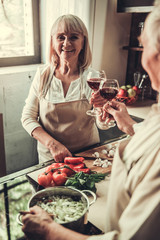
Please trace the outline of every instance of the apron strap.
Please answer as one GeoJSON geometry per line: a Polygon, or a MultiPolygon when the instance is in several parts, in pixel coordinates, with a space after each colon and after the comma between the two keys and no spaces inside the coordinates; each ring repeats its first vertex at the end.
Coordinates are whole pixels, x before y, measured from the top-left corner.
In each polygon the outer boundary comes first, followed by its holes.
{"type": "Polygon", "coordinates": [[[80,98],[82,99],[86,99],[85,89],[84,84],[83,77],[83,73],[81,69],[80,71],[80,85],[81,83],[80,92],[80,98]]]}
{"type": "MultiPolygon", "coordinates": [[[[56,66],[54,66],[51,70],[48,80],[45,86],[44,87],[42,96],[45,97],[51,83],[55,70],[56,66]]],[[[83,74],[81,69],[80,71],[80,98],[82,99],[86,99],[85,90],[83,80],[83,74]]]]}
{"type": "Polygon", "coordinates": [[[55,70],[56,67],[54,65],[53,68],[52,68],[47,82],[45,86],[44,87],[42,96],[45,97],[48,90],[53,77],[55,70]]]}

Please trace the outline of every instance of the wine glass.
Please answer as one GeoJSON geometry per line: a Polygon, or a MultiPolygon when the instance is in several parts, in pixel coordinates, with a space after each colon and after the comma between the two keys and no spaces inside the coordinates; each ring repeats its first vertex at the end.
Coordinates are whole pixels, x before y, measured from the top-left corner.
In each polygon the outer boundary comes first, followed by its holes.
{"type": "MultiPolygon", "coordinates": [[[[101,83],[99,89],[100,94],[103,98],[108,100],[108,104],[110,104],[110,101],[117,95],[119,88],[119,84],[117,80],[115,79],[107,79],[106,81],[102,82],[101,83]]],[[[105,122],[101,122],[100,124],[102,127],[103,129],[106,125],[107,129],[111,127],[114,127],[116,125],[114,120],[111,120],[111,121],[107,123],[108,119],[112,116],[111,115],[107,118],[106,118],[105,122]]]]}
{"type": "MultiPolygon", "coordinates": [[[[103,81],[106,81],[106,75],[104,70],[99,70],[95,71],[90,71],[87,76],[87,82],[90,88],[95,92],[99,90],[100,83],[103,81]]],[[[88,110],[86,113],[87,115],[94,116],[100,115],[102,114],[100,110],[99,112],[98,109],[94,108],[92,110],[88,110]]]]}

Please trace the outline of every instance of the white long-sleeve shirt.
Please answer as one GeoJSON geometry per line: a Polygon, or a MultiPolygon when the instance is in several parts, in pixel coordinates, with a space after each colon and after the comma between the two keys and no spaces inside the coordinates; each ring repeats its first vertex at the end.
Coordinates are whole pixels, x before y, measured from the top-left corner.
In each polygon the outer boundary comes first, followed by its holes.
{"type": "MultiPolygon", "coordinates": [[[[81,97],[80,93],[81,85],[81,80],[83,81],[84,93],[88,101],[91,95],[91,90],[88,85],[87,80],[87,75],[89,70],[94,71],[93,69],[89,68],[82,73],[82,77],[79,78],[71,82],[67,93],[65,97],[64,95],[63,88],[61,80],[60,80],[54,76],[51,82],[51,84],[49,88],[45,97],[46,100],[53,103],[72,102],[70,101],[79,100],[81,97]]],[[[48,65],[46,66],[39,67],[36,73],[30,88],[29,94],[25,102],[25,105],[23,109],[21,121],[24,128],[30,135],[34,129],[42,125],[38,122],[39,110],[39,95],[40,77],[45,70],[47,69],[48,65]]]]}

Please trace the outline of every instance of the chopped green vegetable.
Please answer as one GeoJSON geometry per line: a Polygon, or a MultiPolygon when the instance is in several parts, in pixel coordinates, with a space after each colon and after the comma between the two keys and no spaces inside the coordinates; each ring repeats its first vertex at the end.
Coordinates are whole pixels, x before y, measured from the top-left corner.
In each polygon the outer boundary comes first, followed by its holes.
{"type": "Polygon", "coordinates": [[[63,195],[59,196],[60,195],[54,195],[56,196],[51,196],[46,199],[41,200],[37,201],[37,205],[49,213],[55,214],[54,215],[54,221],[61,224],[73,221],[75,221],[84,215],[87,206],[86,203],[84,203],[82,199],[74,199],[71,197],[63,195]]]}
{"type": "Polygon", "coordinates": [[[83,172],[79,172],[77,173],[72,177],[68,178],[68,179],[65,184],[67,186],[71,186],[77,189],[82,190],[86,190],[84,189],[90,190],[94,192],[96,192],[97,189],[96,188],[95,183],[97,183],[101,181],[102,180],[104,180],[105,176],[109,175],[108,174],[98,173],[87,174],[83,172]]]}

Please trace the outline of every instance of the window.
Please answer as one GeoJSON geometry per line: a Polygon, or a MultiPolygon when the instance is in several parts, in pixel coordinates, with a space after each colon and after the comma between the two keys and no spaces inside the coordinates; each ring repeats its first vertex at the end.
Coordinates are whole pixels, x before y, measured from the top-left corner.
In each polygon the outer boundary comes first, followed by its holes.
{"type": "Polygon", "coordinates": [[[40,63],[40,45],[39,22],[39,0],[4,0],[0,2],[0,28],[1,32],[0,37],[0,67],[5,66],[10,66],[30,64],[40,63]]]}

